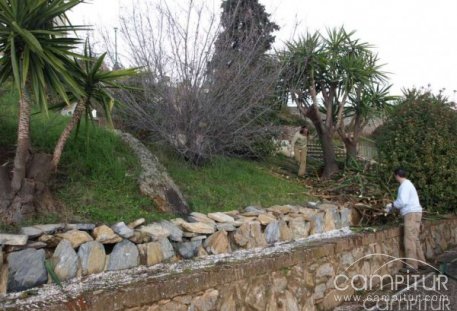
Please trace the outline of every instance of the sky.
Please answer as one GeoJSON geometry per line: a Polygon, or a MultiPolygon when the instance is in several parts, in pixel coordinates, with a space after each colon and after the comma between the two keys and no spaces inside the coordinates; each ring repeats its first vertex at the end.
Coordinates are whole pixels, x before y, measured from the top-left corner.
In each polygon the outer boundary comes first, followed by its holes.
{"type": "MultiPolygon", "coordinates": [[[[445,88],[445,93],[453,100],[457,100],[457,29],[457,0],[329,0],[259,0],[265,6],[271,17],[281,28],[276,34],[275,48],[281,48],[286,41],[292,38],[293,33],[298,36],[309,31],[326,31],[326,29],[344,25],[347,30],[356,30],[357,36],[373,45],[381,60],[385,65],[384,70],[390,73],[390,80],[393,85],[392,92],[399,95],[403,88],[426,86],[430,84],[433,90],[445,88]]],[[[83,4],[75,8],[69,16],[74,24],[83,23],[93,25],[95,29],[112,29],[118,25],[119,16],[125,8],[132,4],[132,0],[93,0],[88,4],[83,4]]],[[[208,0],[208,2],[215,2],[218,9],[219,0],[208,0]]],[[[139,0],[146,2],[153,2],[159,0],[139,0]]]]}

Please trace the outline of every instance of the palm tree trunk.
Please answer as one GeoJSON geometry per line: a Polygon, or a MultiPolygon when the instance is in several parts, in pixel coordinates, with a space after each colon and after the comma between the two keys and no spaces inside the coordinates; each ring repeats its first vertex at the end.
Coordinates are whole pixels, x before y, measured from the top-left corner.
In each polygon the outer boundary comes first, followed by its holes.
{"type": "Polygon", "coordinates": [[[307,116],[313,123],[321,143],[323,154],[324,166],[324,170],[322,176],[324,178],[329,178],[339,170],[338,163],[337,165],[335,150],[333,140],[333,136],[322,120],[317,108],[314,104],[309,111],[307,116]]]}
{"type": "Polygon", "coordinates": [[[85,104],[81,100],[76,106],[73,115],[71,119],[61,134],[55,147],[51,164],[54,169],[57,169],[59,163],[62,155],[63,150],[68,139],[70,137],[71,133],[80,120],[83,113],[85,109],[85,104]]]}
{"type": "Polygon", "coordinates": [[[14,161],[13,175],[11,183],[12,192],[17,193],[21,188],[23,180],[26,176],[26,172],[27,162],[29,158],[30,140],[30,127],[31,105],[29,99],[25,93],[23,90],[19,102],[19,114],[18,129],[17,142],[16,153],[14,161]]]}

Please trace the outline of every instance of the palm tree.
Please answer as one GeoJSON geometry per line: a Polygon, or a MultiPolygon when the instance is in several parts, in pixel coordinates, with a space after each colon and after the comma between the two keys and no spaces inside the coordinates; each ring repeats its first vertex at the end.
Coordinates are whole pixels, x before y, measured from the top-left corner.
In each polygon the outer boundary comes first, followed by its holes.
{"type": "MultiPolygon", "coordinates": [[[[56,169],[60,161],[64,147],[72,131],[80,122],[83,115],[86,115],[86,121],[91,118],[91,111],[96,108],[102,108],[107,119],[111,126],[111,110],[115,101],[108,90],[110,89],[126,88],[116,82],[120,79],[131,76],[136,75],[136,69],[127,69],[108,71],[102,69],[106,53],[97,58],[92,56],[92,52],[88,41],[86,41],[84,52],[84,57],[80,60],[75,60],[71,65],[70,71],[75,74],[75,79],[84,91],[83,96],[79,98],[73,98],[77,103],[72,117],[63,131],[60,136],[54,150],[52,160],[52,168],[56,169]]],[[[60,108],[66,104],[61,104],[53,108],[60,108]]]]}
{"type": "Polygon", "coordinates": [[[81,90],[75,80],[67,69],[69,64],[76,55],[72,51],[80,41],[71,35],[77,30],[82,28],[70,24],[66,16],[68,11],[84,0],[0,0],[0,52],[2,56],[0,60],[0,83],[12,78],[19,95],[19,112],[17,144],[12,177],[10,187],[6,187],[4,177],[0,184],[9,189],[9,194],[3,196],[8,200],[0,200],[0,208],[15,209],[22,209],[21,199],[15,200],[24,184],[24,180],[27,176],[27,165],[30,160],[30,118],[32,106],[32,102],[39,104],[42,111],[47,112],[49,94],[56,93],[69,103],[67,93],[69,89],[73,94],[81,95],[81,90]]]}
{"type": "Polygon", "coordinates": [[[329,30],[325,36],[318,32],[305,36],[297,41],[288,43],[286,51],[281,54],[284,67],[284,71],[282,83],[285,91],[291,94],[292,98],[297,105],[301,113],[312,121],[315,127],[322,146],[324,157],[324,177],[329,177],[338,170],[333,140],[335,134],[346,137],[344,130],[344,118],[350,102],[350,97],[360,86],[364,87],[373,83],[384,79],[384,75],[379,69],[378,59],[373,55],[370,45],[355,38],[353,32],[348,32],[342,27],[329,30]]]}

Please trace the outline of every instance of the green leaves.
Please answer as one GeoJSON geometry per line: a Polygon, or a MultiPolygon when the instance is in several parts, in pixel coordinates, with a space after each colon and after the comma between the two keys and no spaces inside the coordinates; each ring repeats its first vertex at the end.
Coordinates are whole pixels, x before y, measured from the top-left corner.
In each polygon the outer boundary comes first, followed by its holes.
{"type": "Polygon", "coordinates": [[[457,145],[454,140],[457,135],[457,112],[451,108],[449,102],[442,96],[416,90],[409,90],[399,104],[394,107],[387,122],[378,131],[377,144],[381,161],[386,167],[385,174],[390,175],[393,169],[400,166],[406,168],[410,173],[410,178],[417,187],[422,205],[430,211],[442,212],[455,210],[454,205],[457,199],[457,169],[455,165],[457,161],[457,145]]]}
{"type": "Polygon", "coordinates": [[[77,84],[83,92],[81,98],[72,93],[67,93],[71,101],[83,101],[85,106],[85,120],[92,119],[91,111],[95,109],[103,111],[109,124],[112,125],[111,118],[111,112],[114,105],[115,101],[109,90],[114,89],[125,88],[121,83],[123,79],[133,76],[139,71],[135,68],[110,71],[103,69],[104,60],[107,53],[94,57],[88,41],[86,41],[82,57],[69,64],[66,70],[70,73],[77,84]]]}
{"type": "Polygon", "coordinates": [[[82,91],[70,73],[66,70],[76,54],[72,51],[81,40],[70,35],[82,27],[74,27],[68,23],[62,23],[67,20],[66,12],[83,1],[81,0],[0,0],[0,52],[2,56],[0,62],[0,82],[12,78],[17,89],[21,93],[28,89],[34,102],[40,105],[42,111],[47,111],[47,98],[51,92],[55,92],[68,101],[66,94],[67,88],[77,96],[82,96],[82,91]],[[58,21],[62,25],[57,25],[58,21]]]}

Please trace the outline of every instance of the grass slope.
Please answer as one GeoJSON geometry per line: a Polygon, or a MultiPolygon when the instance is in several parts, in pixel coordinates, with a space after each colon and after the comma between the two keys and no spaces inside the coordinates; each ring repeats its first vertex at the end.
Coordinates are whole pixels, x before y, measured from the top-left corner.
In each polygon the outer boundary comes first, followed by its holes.
{"type": "Polygon", "coordinates": [[[308,198],[303,184],[296,180],[290,180],[273,175],[269,167],[270,162],[259,162],[220,157],[210,164],[202,168],[197,169],[184,162],[179,158],[170,154],[166,155],[159,153],[160,159],[186,196],[192,209],[204,213],[215,211],[226,211],[241,208],[250,205],[259,205],[265,207],[281,204],[303,204],[308,198]]]}
{"type": "MultiPolygon", "coordinates": [[[[148,221],[173,217],[155,210],[152,201],[140,195],[136,180],[140,171],[139,163],[130,150],[116,136],[105,129],[89,125],[88,136],[82,126],[79,136],[70,138],[64,151],[59,171],[50,188],[64,207],[58,214],[41,216],[28,222],[47,223],[61,221],[82,221],[112,223],[118,221],[130,221],[144,216],[148,221]]],[[[156,152],[174,180],[180,186],[192,209],[202,213],[236,209],[251,205],[269,206],[279,204],[302,204],[307,198],[303,184],[295,180],[282,178],[272,172],[269,162],[257,162],[238,159],[218,158],[210,165],[197,169],[190,166],[177,156],[157,149],[156,152]]],[[[17,96],[14,92],[4,91],[0,96],[0,163],[4,163],[6,159],[12,160],[15,148],[17,111],[17,96]]],[[[32,118],[31,132],[34,151],[52,152],[54,145],[69,118],[51,112],[48,117],[42,114],[35,114],[32,118]]]]}
{"type": "MultiPolygon", "coordinates": [[[[126,146],[113,134],[96,126],[89,125],[87,136],[83,125],[78,136],[70,138],[65,148],[57,177],[51,186],[53,192],[66,208],[56,215],[46,215],[32,221],[48,222],[57,221],[74,221],[113,222],[121,220],[128,221],[141,217],[151,220],[164,217],[154,211],[152,201],[142,196],[139,192],[136,180],[139,173],[139,164],[134,156],[126,146]]],[[[52,152],[54,145],[69,118],[52,113],[47,117],[41,113],[32,116],[31,132],[34,151],[52,152]]],[[[4,156],[7,152],[9,157],[14,156],[14,147],[16,139],[16,115],[17,97],[15,93],[7,91],[0,98],[0,144],[4,156]]]]}

